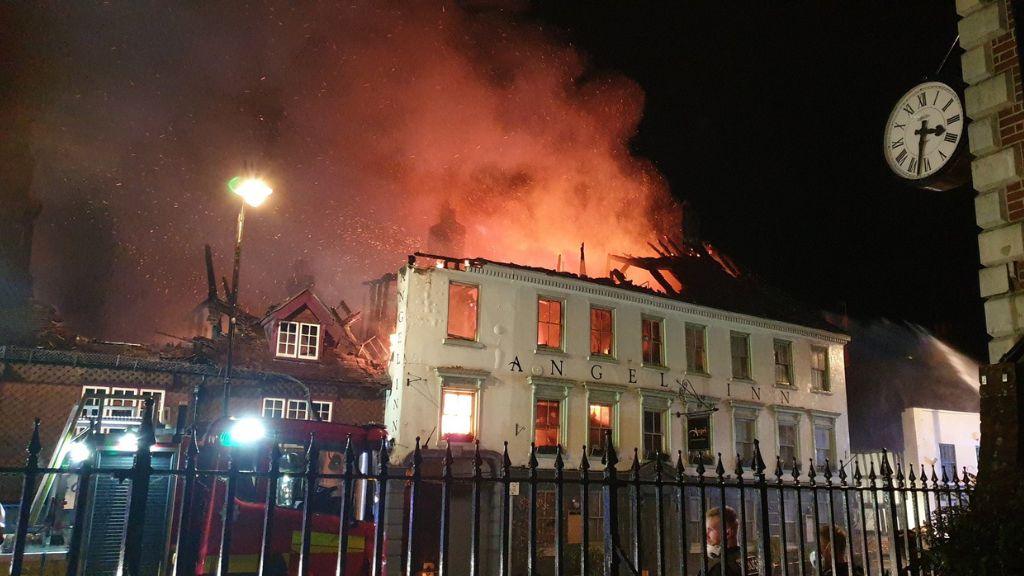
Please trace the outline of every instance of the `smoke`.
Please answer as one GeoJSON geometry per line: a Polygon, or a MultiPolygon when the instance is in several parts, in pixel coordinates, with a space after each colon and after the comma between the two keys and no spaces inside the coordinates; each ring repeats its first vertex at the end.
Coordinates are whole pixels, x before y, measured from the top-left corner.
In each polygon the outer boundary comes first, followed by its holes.
{"type": "MultiPolygon", "coordinates": [[[[602,265],[608,252],[643,252],[646,238],[678,229],[678,213],[662,178],[648,162],[631,156],[628,145],[642,115],[644,93],[631,80],[590,67],[585,56],[532,20],[529,12],[509,3],[357,2],[343,3],[260,2],[241,7],[219,3],[137,3],[96,6],[74,3],[48,8],[37,39],[48,60],[47,73],[60,78],[34,129],[33,146],[38,162],[33,191],[45,204],[84,202],[106,205],[119,251],[108,298],[118,300],[118,313],[80,327],[117,338],[152,339],[154,330],[186,330],[187,311],[204,296],[202,244],[214,244],[220,274],[227,274],[237,205],[224,186],[229,177],[253,167],[269,179],[276,191],[266,205],[247,214],[240,299],[255,311],[285,294],[291,262],[306,260],[325,298],[358,300],[362,280],[399,268],[405,255],[424,247],[428,231],[447,201],[466,230],[466,254],[554,268],[559,252],[568,257],[585,241],[589,259],[602,265]]],[[[38,291],[59,301],[76,287],[58,269],[66,257],[52,237],[69,225],[65,211],[43,210],[40,249],[34,257],[38,291]]]]}
{"type": "Polygon", "coordinates": [[[847,389],[852,451],[877,451],[882,448],[897,449],[903,445],[901,413],[906,408],[914,407],[975,412],[979,411],[978,364],[918,326],[881,320],[851,324],[849,330],[852,339],[847,348],[847,389]]]}

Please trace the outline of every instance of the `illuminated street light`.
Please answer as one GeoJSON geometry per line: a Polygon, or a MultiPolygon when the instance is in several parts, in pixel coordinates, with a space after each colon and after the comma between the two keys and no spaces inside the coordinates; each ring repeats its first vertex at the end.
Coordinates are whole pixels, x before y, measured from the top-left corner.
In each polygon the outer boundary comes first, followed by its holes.
{"type": "Polygon", "coordinates": [[[228,330],[228,344],[222,404],[222,417],[228,416],[233,357],[233,341],[236,324],[240,266],[240,260],[246,205],[258,207],[273,193],[272,189],[263,179],[256,177],[241,178],[237,176],[228,181],[228,187],[231,192],[239,196],[242,200],[238,216],[232,276],[232,282],[228,296],[228,303],[230,310],[230,314],[228,330]]]}

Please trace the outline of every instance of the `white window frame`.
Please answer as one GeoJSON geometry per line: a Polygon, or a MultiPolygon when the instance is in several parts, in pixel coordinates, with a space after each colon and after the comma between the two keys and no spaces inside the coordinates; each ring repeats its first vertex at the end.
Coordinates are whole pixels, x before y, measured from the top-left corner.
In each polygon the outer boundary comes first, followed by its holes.
{"type": "Polygon", "coordinates": [[[616,387],[588,384],[587,407],[584,416],[584,428],[587,440],[587,448],[589,455],[600,455],[601,446],[590,445],[590,406],[597,404],[611,406],[611,433],[613,446],[619,446],[620,426],[620,407],[621,393],[625,390],[616,387]]]}
{"type": "Polygon", "coordinates": [[[640,426],[642,458],[646,460],[652,460],[646,452],[646,412],[657,413],[661,426],[661,444],[658,448],[660,454],[664,458],[671,453],[671,421],[668,415],[673,401],[672,397],[641,392],[641,411],[640,426]]]}
{"type": "Polygon", "coordinates": [[[793,359],[793,345],[792,341],[783,339],[777,338],[773,340],[774,380],[776,385],[786,387],[794,387],[793,359]],[[786,364],[786,382],[780,381],[778,376],[779,370],[778,354],[777,354],[776,346],[783,345],[787,351],[788,359],[788,364],[786,364]]]}
{"type": "Polygon", "coordinates": [[[482,292],[481,284],[466,282],[462,282],[451,280],[448,284],[448,288],[446,298],[446,310],[445,341],[478,342],[480,335],[480,319],[482,292]],[[475,288],[477,292],[474,328],[474,335],[470,338],[452,334],[449,325],[451,318],[451,297],[453,285],[475,288]]]}
{"type": "Polygon", "coordinates": [[[818,427],[830,430],[828,435],[830,444],[828,448],[830,466],[836,466],[837,462],[836,458],[837,454],[836,423],[836,418],[833,416],[817,414],[812,418],[812,443],[814,451],[814,464],[818,470],[824,470],[824,462],[819,463],[818,458],[818,452],[820,447],[818,445],[817,431],[818,427]]]}
{"type": "Polygon", "coordinates": [[[707,326],[700,324],[688,322],[684,324],[684,343],[686,358],[686,371],[691,374],[708,375],[710,374],[708,363],[708,351],[707,326]],[[702,371],[693,366],[695,359],[691,358],[690,349],[690,329],[696,329],[700,331],[702,341],[701,343],[703,371],[702,371]]]}
{"type": "Polygon", "coordinates": [[[758,427],[760,411],[758,407],[745,405],[733,405],[732,424],[733,456],[735,458],[737,454],[744,456],[743,461],[744,468],[748,469],[755,451],[754,441],[758,436],[758,427]],[[737,436],[737,424],[740,420],[751,424],[751,437],[748,442],[750,446],[750,456],[743,455],[739,449],[739,440],[737,436]]]}
{"type": "Polygon", "coordinates": [[[588,333],[588,344],[589,358],[603,360],[614,359],[616,355],[616,313],[615,309],[610,307],[591,304],[588,311],[588,320],[590,329],[588,333]],[[593,319],[593,310],[599,310],[608,312],[610,317],[610,337],[609,354],[600,353],[593,350],[591,339],[594,332],[593,319]]]}
{"type": "MultiPolygon", "coordinates": [[[[664,368],[668,366],[666,355],[667,348],[665,340],[666,331],[665,324],[665,318],[645,314],[641,316],[641,359],[644,366],[659,368],[664,368]],[[656,322],[657,326],[658,360],[649,362],[643,357],[643,325],[647,322],[656,322]]],[[[655,335],[651,333],[652,342],[653,344],[655,335]]]]}
{"type": "Polygon", "coordinates": [[[278,335],[275,353],[277,357],[302,359],[307,360],[318,360],[321,341],[321,325],[317,323],[312,323],[289,321],[278,321],[277,331],[278,335]],[[285,325],[295,326],[295,338],[294,343],[282,342],[282,337],[286,334],[282,329],[285,325]],[[309,348],[311,345],[313,349],[313,354],[303,353],[303,348],[309,348]],[[312,338],[312,344],[304,344],[303,340],[307,337],[312,338]],[[305,329],[312,329],[312,334],[304,334],[305,329]],[[288,348],[294,346],[294,352],[289,352],[288,348]],[[282,345],[286,348],[282,352],[282,345]]]}
{"type": "Polygon", "coordinates": [[[536,317],[538,332],[541,325],[540,312],[540,305],[541,301],[559,304],[559,316],[558,320],[559,332],[559,341],[556,347],[539,343],[539,337],[536,346],[537,350],[544,351],[564,351],[565,341],[565,322],[566,316],[565,311],[566,307],[566,303],[564,299],[540,294],[537,297],[536,317]]]}
{"type": "Polygon", "coordinates": [[[307,420],[309,415],[309,408],[305,400],[288,399],[286,403],[285,419],[302,420],[307,420]],[[295,412],[296,416],[292,418],[291,414],[295,412]],[[301,413],[301,417],[297,416],[301,413]]]}
{"type": "Polygon", "coordinates": [[[471,442],[479,437],[478,433],[479,421],[479,413],[480,407],[478,390],[462,386],[454,385],[443,385],[441,391],[441,400],[439,404],[439,438],[447,441],[449,433],[443,428],[444,416],[445,398],[447,394],[462,396],[469,396],[472,400],[468,437],[464,439],[454,440],[452,442],[471,442]]]}
{"type": "Polygon", "coordinates": [[[140,417],[143,415],[145,396],[149,395],[154,398],[154,420],[164,422],[163,411],[165,404],[165,391],[157,389],[144,389],[138,389],[137,394],[144,397],[137,401],[137,410],[140,417]]]}
{"type": "Polygon", "coordinates": [[[261,417],[266,418],[278,418],[283,419],[285,418],[287,401],[285,398],[265,397],[262,401],[261,417]],[[275,416],[271,414],[268,414],[268,409],[271,411],[280,410],[280,416],[275,416]],[[279,403],[279,407],[268,407],[268,402],[279,403]]]}
{"type": "Polygon", "coordinates": [[[129,419],[137,417],[139,413],[139,400],[136,398],[117,397],[114,393],[121,392],[126,392],[128,396],[137,396],[137,389],[133,388],[119,387],[111,387],[109,391],[109,395],[104,404],[104,419],[111,419],[115,420],[124,419],[129,419]],[[117,413],[127,410],[131,410],[129,415],[122,415],[117,413]],[[123,404],[112,404],[115,402],[123,402],[123,404]]]}
{"type": "MultiPolygon", "coordinates": [[[[549,401],[558,402],[559,417],[558,442],[565,449],[567,445],[568,432],[567,407],[567,401],[570,385],[557,380],[538,377],[529,377],[533,392],[531,411],[531,439],[536,439],[536,410],[538,401],[549,401]]],[[[538,446],[538,456],[554,456],[554,453],[540,452],[538,446]]]]}
{"type": "Polygon", "coordinates": [[[751,335],[747,333],[735,331],[730,331],[730,349],[731,371],[731,377],[733,380],[748,381],[752,381],[752,358],[751,335]],[[744,367],[746,374],[745,376],[737,376],[736,373],[737,370],[736,357],[733,353],[733,339],[740,336],[745,342],[746,358],[744,367]]]}
{"type": "Polygon", "coordinates": [[[333,401],[316,400],[312,400],[312,408],[314,412],[318,414],[323,422],[331,422],[333,415],[333,401]]]}
{"type": "MultiPolygon", "coordinates": [[[[99,418],[107,399],[93,398],[95,399],[86,399],[83,404],[82,417],[89,418],[99,418]]],[[[109,394],[109,387],[86,385],[82,387],[82,396],[92,393],[93,394],[98,393],[106,395],[109,394]]]]}
{"type": "MultiPolygon", "coordinates": [[[[776,455],[781,456],[781,435],[779,431],[781,425],[794,426],[796,431],[794,451],[794,455],[798,463],[800,462],[802,457],[801,442],[801,416],[800,412],[780,409],[775,409],[776,423],[775,431],[776,441],[776,455]]],[[[784,468],[792,465],[792,461],[787,461],[783,460],[782,464],[784,468]]]]}
{"type": "Polygon", "coordinates": [[[811,390],[817,392],[831,392],[829,347],[825,346],[821,346],[811,345],[811,390]],[[824,365],[822,372],[822,381],[820,386],[814,383],[814,375],[817,370],[814,366],[813,362],[814,358],[814,354],[819,351],[823,353],[824,365]]]}

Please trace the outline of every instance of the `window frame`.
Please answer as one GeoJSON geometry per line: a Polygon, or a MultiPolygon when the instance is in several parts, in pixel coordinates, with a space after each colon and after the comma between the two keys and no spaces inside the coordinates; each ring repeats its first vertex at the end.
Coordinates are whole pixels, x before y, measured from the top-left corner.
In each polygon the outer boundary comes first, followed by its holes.
{"type": "Polygon", "coordinates": [[[737,331],[730,331],[730,347],[731,369],[731,377],[733,380],[744,381],[744,382],[753,381],[752,374],[752,359],[751,334],[737,331]],[[734,352],[733,347],[733,339],[737,337],[742,337],[745,343],[745,349],[746,353],[745,360],[744,369],[746,373],[745,376],[737,376],[737,357],[734,352]]]}
{"type": "Polygon", "coordinates": [[[137,390],[136,394],[141,397],[138,401],[138,415],[142,418],[145,399],[147,395],[154,398],[154,421],[163,422],[163,411],[165,404],[166,392],[165,390],[146,388],[141,388],[137,390]]]}
{"type": "Polygon", "coordinates": [[[479,404],[477,391],[457,386],[443,386],[441,392],[441,401],[439,404],[439,411],[440,419],[438,431],[440,439],[456,443],[461,442],[471,442],[478,438],[477,429],[479,404]],[[467,396],[471,399],[469,432],[464,434],[452,432],[446,432],[444,427],[446,398],[450,395],[455,396],[467,396]]]}
{"type": "Polygon", "coordinates": [[[793,447],[795,460],[799,463],[802,457],[801,442],[801,413],[797,411],[775,409],[775,416],[776,455],[781,459],[783,467],[792,465],[792,458],[788,461],[782,459],[781,448],[782,446],[780,429],[783,425],[795,427],[795,444],[793,447]]]}
{"type": "Polygon", "coordinates": [[[279,320],[277,323],[277,336],[275,350],[275,357],[304,360],[318,360],[320,350],[322,346],[322,325],[318,323],[302,322],[291,320],[279,320]],[[315,334],[314,355],[304,354],[301,351],[304,346],[309,347],[303,344],[303,330],[306,328],[315,328],[315,334]],[[295,339],[293,343],[282,342],[282,336],[286,334],[282,329],[286,325],[295,327],[294,335],[295,339]],[[293,346],[294,350],[290,354],[287,350],[289,346],[293,346]],[[283,343],[285,347],[285,351],[280,350],[283,343]]]}
{"type": "Polygon", "coordinates": [[[703,453],[703,461],[705,466],[714,464],[714,441],[715,427],[713,415],[713,411],[703,410],[699,411],[683,413],[686,417],[685,426],[683,433],[684,441],[684,452],[686,455],[686,465],[695,466],[699,463],[698,454],[703,453]],[[690,447],[690,440],[689,436],[690,428],[690,418],[707,418],[708,440],[709,450],[698,452],[690,447]]]}
{"type": "Polygon", "coordinates": [[[760,414],[760,410],[756,407],[744,405],[734,405],[732,412],[732,435],[734,458],[738,455],[740,456],[745,468],[751,468],[746,465],[752,461],[755,451],[754,441],[758,436],[758,427],[760,414]],[[743,443],[748,447],[744,450],[740,450],[740,444],[737,432],[737,426],[741,421],[750,425],[750,434],[749,441],[743,443]]]}
{"type": "Polygon", "coordinates": [[[957,472],[958,461],[955,444],[939,442],[937,445],[938,458],[940,466],[945,473],[947,478],[952,479],[953,475],[957,472]],[[943,453],[943,447],[948,447],[952,453],[952,462],[948,462],[943,453]],[[948,470],[946,466],[950,466],[948,470]]]}
{"type": "Polygon", "coordinates": [[[648,434],[646,417],[648,412],[656,414],[660,424],[660,433],[661,439],[659,450],[663,459],[669,456],[671,449],[671,420],[668,416],[674,400],[674,396],[643,389],[638,390],[641,397],[640,402],[640,437],[641,457],[646,461],[653,461],[653,455],[648,453],[646,443],[648,434]]]}
{"type": "Polygon", "coordinates": [[[314,412],[318,414],[323,422],[332,422],[333,412],[333,401],[323,400],[312,400],[310,409],[312,414],[314,412]],[[326,417],[321,413],[323,408],[319,408],[315,405],[321,405],[322,407],[326,407],[326,417]]]}
{"type": "Polygon", "coordinates": [[[665,319],[657,316],[641,314],[641,355],[642,365],[646,367],[661,368],[667,368],[667,360],[665,356],[666,351],[665,340],[665,319]],[[657,342],[658,346],[658,361],[648,360],[645,355],[644,348],[645,339],[644,332],[645,324],[649,322],[657,323],[657,340],[654,340],[654,334],[652,330],[651,335],[651,342],[657,342]]]}
{"type": "Polygon", "coordinates": [[[107,397],[110,392],[110,388],[106,386],[83,385],[82,388],[83,407],[82,416],[89,418],[99,418],[103,411],[107,398],[103,398],[83,399],[88,394],[102,394],[107,397]],[[91,411],[95,408],[95,412],[91,411]]]}
{"type": "Polygon", "coordinates": [[[288,320],[279,320],[277,324],[277,335],[275,351],[275,357],[286,358],[297,358],[299,338],[299,323],[288,320]],[[289,331],[287,334],[294,335],[294,341],[289,344],[288,342],[282,342],[282,338],[286,333],[283,329],[286,325],[290,326],[294,326],[294,333],[289,331]],[[288,352],[289,345],[293,348],[292,352],[288,352]],[[284,344],[285,350],[282,352],[282,344],[284,344]]]}
{"type": "MultiPolygon", "coordinates": [[[[261,404],[261,417],[266,418],[272,418],[285,419],[287,399],[274,397],[263,397],[261,404]],[[268,415],[268,401],[275,402],[280,402],[280,416],[268,415]]],[[[271,410],[275,410],[272,407],[271,410]]]]}
{"type": "Polygon", "coordinates": [[[819,462],[819,450],[817,432],[819,428],[828,430],[828,439],[830,444],[828,448],[830,465],[835,466],[837,462],[836,457],[837,446],[836,431],[836,418],[833,416],[819,415],[815,415],[812,422],[812,444],[814,452],[814,464],[817,470],[824,470],[824,462],[819,462]]]}
{"type": "Polygon", "coordinates": [[[811,359],[810,363],[811,377],[811,390],[814,392],[832,392],[830,374],[830,365],[829,348],[825,346],[811,345],[811,359]],[[824,364],[823,369],[820,370],[822,377],[822,382],[820,386],[815,384],[815,374],[820,371],[813,365],[816,352],[821,352],[824,364]]]}
{"type": "Polygon", "coordinates": [[[103,420],[122,421],[125,419],[137,418],[140,414],[139,405],[139,399],[133,397],[138,396],[138,389],[134,388],[111,386],[108,392],[108,396],[103,405],[103,420]],[[120,415],[115,412],[124,409],[130,410],[132,414],[126,415],[120,415]],[[133,398],[129,398],[122,396],[118,396],[115,392],[126,392],[128,396],[132,396],[133,398]],[[124,402],[116,404],[114,402],[124,402]]]}
{"type": "MultiPolygon", "coordinates": [[[[537,334],[536,349],[539,351],[556,351],[561,352],[565,350],[565,336],[566,304],[565,299],[542,294],[538,294],[537,298],[536,317],[537,334]],[[558,320],[559,336],[558,346],[552,346],[540,343],[540,336],[539,332],[541,327],[540,310],[541,302],[555,303],[559,303],[559,316],[558,320]]],[[[551,324],[549,321],[544,324],[551,324]]]]}
{"type": "MultiPolygon", "coordinates": [[[[588,315],[590,327],[589,331],[590,339],[588,343],[589,351],[589,357],[595,359],[614,359],[616,356],[616,315],[615,308],[590,304],[588,315]],[[609,353],[607,354],[599,351],[595,351],[593,345],[593,338],[595,330],[594,325],[594,310],[608,312],[609,316],[609,353]]],[[[599,331],[598,334],[604,334],[599,331]]]]}
{"type": "MultiPolygon", "coordinates": [[[[309,420],[309,407],[304,399],[286,399],[285,419],[298,420],[309,420]],[[302,411],[302,417],[301,418],[289,416],[293,411],[293,405],[301,407],[302,411]]],[[[298,409],[294,410],[298,414],[298,409]]]]}
{"type": "Polygon", "coordinates": [[[775,370],[774,379],[775,385],[790,388],[795,387],[793,365],[793,341],[776,338],[773,341],[773,357],[775,370]],[[778,345],[784,345],[788,358],[788,363],[784,365],[786,368],[786,375],[787,381],[783,382],[779,380],[779,367],[783,365],[779,364],[778,345]]]}
{"type": "Polygon", "coordinates": [[[480,334],[480,317],[482,292],[480,284],[465,282],[454,280],[449,280],[447,288],[446,311],[445,341],[470,342],[478,342],[480,334]],[[476,289],[476,306],[473,327],[473,337],[469,338],[462,336],[452,334],[450,326],[452,317],[452,285],[470,287],[476,289]]]}
{"type": "MultiPolygon", "coordinates": [[[[551,379],[539,377],[529,377],[532,390],[530,437],[536,442],[537,407],[539,402],[558,402],[558,424],[557,443],[562,446],[564,458],[568,435],[568,423],[567,402],[570,384],[551,379]]],[[[554,456],[556,451],[547,446],[542,447],[538,444],[537,456],[554,456]]]]}
{"type": "Polygon", "coordinates": [[[321,325],[312,323],[301,323],[300,321],[297,344],[297,354],[296,358],[306,360],[317,360],[319,357],[319,352],[321,345],[321,325]],[[303,338],[310,335],[302,334],[305,328],[312,328],[316,330],[312,336],[314,344],[312,345],[314,352],[312,355],[302,353],[303,347],[310,348],[309,344],[303,344],[303,338]]]}
{"type": "Polygon", "coordinates": [[[708,331],[706,325],[696,323],[686,322],[684,325],[684,345],[686,360],[686,373],[708,376],[710,372],[708,365],[708,331]],[[701,336],[701,362],[703,365],[703,370],[698,370],[695,366],[691,353],[690,340],[690,333],[691,329],[699,329],[701,336]]]}

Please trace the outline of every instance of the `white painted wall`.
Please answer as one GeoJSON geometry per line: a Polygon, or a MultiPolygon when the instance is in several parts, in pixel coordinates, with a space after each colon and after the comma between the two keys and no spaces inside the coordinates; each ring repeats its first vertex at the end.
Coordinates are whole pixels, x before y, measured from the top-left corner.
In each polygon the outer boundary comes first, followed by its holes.
{"type": "MultiPolygon", "coordinates": [[[[666,394],[672,397],[671,413],[687,411],[686,403],[678,394],[678,380],[688,379],[699,394],[715,401],[719,409],[712,417],[713,450],[722,452],[728,470],[733,470],[733,409],[739,405],[758,409],[757,437],[761,440],[763,456],[773,471],[776,449],[775,408],[790,409],[800,413],[800,456],[804,466],[813,454],[813,416],[835,418],[837,457],[849,458],[849,441],[843,348],[848,339],[845,335],[697,306],[670,299],[547,273],[491,264],[460,270],[405,266],[399,273],[397,329],[392,337],[391,392],[387,402],[385,422],[396,441],[396,460],[413,449],[415,437],[431,438],[431,447],[437,446],[442,378],[439,371],[480,378],[478,435],[482,448],[499,451],[507,439],[514,464],[525,464],[532,436],[533,406],[532,384],[542,380],[567,385],[565,432],[567,465],[577,465],[587,436],[588,395],[598,387],[620,392],[617,437],[624,463],[634,447],[642,446],[642,394],[666,394]],[[449,280],[480,285],[479,342],[445,342],[449,280]],[[536,350],[537,295],[559,298],[565,302],[565,352],[552,353],[536,350]],[[615,309],[615,359],[589,358],[589,311],[592,304],[615,309]],[[658,369],[643,366],[641,352],[641,314],[663,318],[666,368],[658,369]],[[685,373],[684,323],[707,325],[709,376],[685,373]],[[750,333],[752,381],[732,381],[729,336],[732,330],[750,333]],[[792,341],[794,386],[782,389],[774,384],[773,338],[792,341]],[[811,392],[810,354],[812,345],[828,347],[831,393],[811,392]]],[[[668,430],[671,453],[684,448],[685,420],[670,415],[668,430]]]]}
{"type": "Polygon", "coordinates": [[[954,444],[959,474],[962,474],[962,468],[966,467],[969,473],[976,474],[978,469],[977,448],[980,443],[980,415],[976,412],[958,412],[914,407],[904,410],[902,414],[905,458],[908,462],[922,463],[927,466],[934,463],[937,470],[940,464],[939,444],[954,444]]]}

